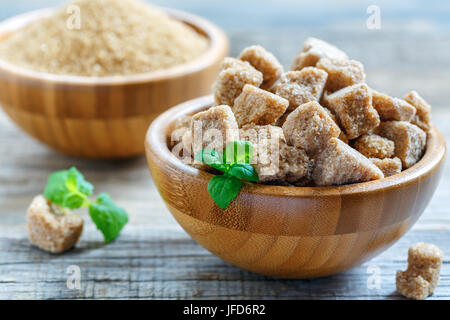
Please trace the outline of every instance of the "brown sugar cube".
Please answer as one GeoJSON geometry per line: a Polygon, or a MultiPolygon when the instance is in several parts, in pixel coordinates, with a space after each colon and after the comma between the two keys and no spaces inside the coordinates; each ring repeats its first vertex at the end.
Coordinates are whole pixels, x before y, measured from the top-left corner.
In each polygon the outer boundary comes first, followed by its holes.
{"type": "Polygon", "coordinates": [[[174,155],[184,163],[192,165],[193,163],[193,153],[192,146],[193,138],[192,133],[190,128],[179,128],[181,129],[174,130],[171,134],[169,143],[172,154],[174,155]]]}
{"type": "Polygon", "coordinates": [[[380,120],[378,114],[372,105],[372,96],[371,91],[366,84],[362,83],[344,88],[332,94],[328,95],[324,98],[327,106],[336,117],[339,124],[349,139],[354,139],[364,134],[369,132],[380,124],[380,120]]]}
{"type": "Polygon", "coordinates": [[[334,92],[348,86],[363,82],[365,81],[365,76],[364,69],[363,65],[359,62],[354,60],[342,59],[334,59],[326,57],[320,59],[316,66],[316,67],[325,71],[329,74],[328,75],[326,86],[326,90],[330,92],[334,92]]]}
{"type": "Polygon", "coordinates": [[[251,123],[259,125],[265,125],[274,124],[285,112],[289,105],[289,103],[286,99],[274,94],[251,85],[245,85],[241,94],[235,101],[233,109],[239,127],[251,123]]]}
{"type": "Polygon", "coordinates": [[[263,82],[260,87],[263,89],[269,90],[278,79],[283,72],[283,67],[274,55],[262,47],[256,45],[244,49],[239,58],[243,61],[246,61],[252,65],[256,70],[260,71],[263,75],[263,82]]]}
{"type": "Polygon", "coordinates": [[[170,148],[173,148],[177,143],[181,141],[184,134],[188,131],[190,131],[191,122],[192,120],[192,116],[185,115],[178,118],[174,123],[172,129],[172,135],[171,133],[169,144],[170,148]]]}
{"type": "Polygon", "coordinates": [[[271,154],[271,160],[277,163],[278,165],[263,163],[256,163],[254,166],[260,178],[260,183],[275,183],[281,185],[304,185],[308,183],[311,169],[310,170],[311,165],[308,157],[305,152],[301,149],[281,143],[278,153],[271,154]]]}
{"type": "Polygon", "coordinates": [[[247,62],[232,58],[226,58],[222,64],[222,71],[220,72],[218,77],[213,85],[213,90],[215,101],[217,105],[228,105],[232,106],[234,104],[234,100],[240,95],[245,84],[250,84],[259,87],[263,81],[263,74],[257,70],[247,62]]]}
{"type": "Polygon", "coordinates": [[[268,165],[270,161],[264,159],[264,157],[272,152],[272,149],[278,151],[281,143],[285,143],[285,139],[284,134],[281,128],[276,126],[270,125],[262,125],[248,124],[244,126],[239,130],[240,141],[248,141],[252,143],[253,147],[253,163],[262,162],[267,162],[268,165]]]}
{"type": "Polygon", "coordinates": [[[83,220],[80,216],[49,202],[41,195],[35,197],[27,211],[27,229],[30,242],[37,246],[41,249],[53,253],[61,253],[75,246],[82,233],[83,227],[83,220]]]}
{"type": "Polygon", "coordinates": [[[385,94],[380,93],[372,89],[372,102],[373,106],[377,111],[382,121],[389,121],[393,120],[400,121],[411,121],[414,117],[416,113],[416,109],[410,104],[404,100],[396,98],[393,98],[385,94]]]}
{"type": "Polygon", "coordinates": [[[384,177],[383,172],[368,159],[345,143],[336,138],[331,138],[326,146],[314,159],[314,167],[312,177],[316,185],[321,186],[342,185],[346,184],[364,182],[379,179],[384,177]]]}
{"type": "Polygon", "coordinates": [[[280,151],[280,157],[279,180],[285,181],[290,184],[300,186],[308,184],[310,182],[312,173],[312,163],[307,155],[304,150],[296,147],[290,146],[284,143],[283,142],[280,151]]]}
{"type": "Polygon", "coordinates": [[[291,112],[286,112],[275,122],[275,126],[282,127],[282,126],[286,120],[290,113],[291,112]]]}
{"type": "Polygon", "coordinates": [[[348,59],[348,56],[344,52],[332,45],[326,42],[319,39],[310,37],[305,41],[301,50],[294,60],[292,65],[291,70],[300,70],[306,67],[311,66],[315,66],[321,58],[326,57],[342,59],[348,59]]]}
{"type": "Polygon", "coordinates": [[[234,115],[230,107],[225,105],[210,107],[208,110],[197,113],[193,116],[191,126],[191,132],[193,139],[193,155],[197,154],[201,149],[212,149],[222,153],[228,143],[239,140],[239,129],[234,115]]]}
{"type": "Polygon", "coordinates": [[[382,123],[379,129],[378,134],[395,142],[395,156],[401,159],[403,168],[406,169],[412,166],[420,160],[425,150],[426,144],[426,133],[417,126],[405,121],[390,121],[382,123]]]}
{"type": "Polygon", "coordinates": [[[402,164],[400,159],[396,157],[394,158],[384,158],[386,159],[370,158],[373,164],[374,164],[382,171],[385,177],[388,177],[396,174],[401,172],[402,170],[402,164]]]}
{"type": "Polygon", "coordinates": [[[308,67],[298,71],[292,71],[284,73],[274,87],[273,92],[289,101],[289,105],[288,112],[292,111],[300,105],[312,101],[319,101],[322,95],[328,74],[324,71],[313,67],[308,67]]]}
{"type": "Polygon", "coordinates": [[[396,285],[397,291],[406,297],[418,300],[422,300],[433,294],[438,283],[443,259],[443,254],[441,250],[434,245],[425,243],[417,243],[408,249],[408,267],[406,271],[397,271],[396,278],[396,285]]]}
{"type": "Polygon", "coordinates": [[[310,171],[310,160],[304,150],[286,145],[284,134],[281,128],[269,125],[264,126],[250,125],[246,125],[240,131],[240,136],[241,140],[249,141],[253,144],[254,148],[253,164],[260,178],[260,182],[265,183],[290,184],[295,184],[306,180],[310,171]]]}
{"type": "Polygon", "coordinates": [[[431,126],[431,107],[416,91],[412,91],[403,97],[404,100],[409,103],[416,108],[416,113],[414,117],[411,122],[426,132],[430,130],[431,126]]]}
{"type": "Polygon", "coordinates": [[[282,128],[271,125],[262,125],[248,124],[241,128],[239,132],[241,141],[248,141],[252,143],[253,147],[253,160],[252,164],[258,164],[263,166],[278,166],[278,156],[281,144],[285,144],[285,138],[282,128]]]}
{"type": "Polygon", "coordinates": [[[192,118],[192,116],[188,115],[183,115],[176,120],[173,126],[173,130],[176,130],[182,128],[189,128],[191,124],[192,118]]]}
{"type": "Polygon", "coordinates": [[[394,154],[395,146],[393,141],[390,140],[375,134],[365,134],[360,137],[354,142],[354,148],[360,152],[360,153],[369,158],[380,158],[378,159],[391,158],[394,154]]]}
{"type": "Polygon", "coordinates": [[[322,149],[329,139],[333,137],[339,137],[341,131],[338,126],[325,109],[317,102],[313,101],[302,105],[290,113],[282,127],[288,144],[305,150],[310,155],[322,149]]]}
{"type": "Polygon", "coordinates": [[[227,57],[221,62],[220,66],[220,70],[223,70],[231,68],[236,68],[251,69],[252,66],[247,62],[231,57],[227,57]]]}
{"type": "Polygon", "coordinates": [[[345,133],[341,130],[341,132],[338,138],[342,141],[347,144],[349,144],[349,140],[345,133]]]}

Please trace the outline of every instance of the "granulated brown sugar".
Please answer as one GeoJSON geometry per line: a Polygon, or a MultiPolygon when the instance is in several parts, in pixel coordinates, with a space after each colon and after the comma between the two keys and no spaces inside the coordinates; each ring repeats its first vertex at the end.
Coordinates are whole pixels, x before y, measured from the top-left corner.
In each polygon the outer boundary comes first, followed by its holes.
{"type": "Polygon", "coordinates": [[[71,15],[65,6],[58,10],[49,17],[35,22],[12,35],[0,44],[0,58],[22,67],[54,74],[66,74],[84,76],[108,76],[138,74],[171,67],[193,60],[205,52],[208,47],[208,40],[190,27],[170,17],[160,10],[137,0],[77,0],[68,5],[80,8],[80,27],[67,25],[71,15]]]}

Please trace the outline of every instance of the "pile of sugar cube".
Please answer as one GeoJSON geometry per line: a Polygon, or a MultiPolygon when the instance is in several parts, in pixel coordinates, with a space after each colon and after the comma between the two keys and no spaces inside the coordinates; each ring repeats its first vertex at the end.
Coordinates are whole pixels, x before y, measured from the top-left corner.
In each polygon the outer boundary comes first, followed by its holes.
{"type": "MultiPolygon", "coordinates": [[[[294,60],[290,71],[285,72],[276,57],[261,46],[252,46],[245,49],[238,58],[224,58],[220,73],[213,86],[215,105],[205,111],[178,119],[173,128],[171,147],[175,147],[172,141],[180,141],[175,153],[190,161],[194,152],[206,147],[223,152],[227,143],[237,140],[251,141],[257,156],[253,164],[259,175],[261,183],[301,186],[323,186],[340,185],[370,181],[394,175],[416,164],[425,153],[427,133],[430,129],[431,106],[413,90],[400,99],[375,91],[366,84],[363,65],[359,62],[348,58],[347,54],[330,44],[315,38],[308,38],[294,60]],[[205,133],[212,129],[220,133],[221,139],[213,139],[214,135],[198,137],[197,131],[205,133]]],[[[204,164],[194,163],[196,168],[208,170],[204,164]]]]}

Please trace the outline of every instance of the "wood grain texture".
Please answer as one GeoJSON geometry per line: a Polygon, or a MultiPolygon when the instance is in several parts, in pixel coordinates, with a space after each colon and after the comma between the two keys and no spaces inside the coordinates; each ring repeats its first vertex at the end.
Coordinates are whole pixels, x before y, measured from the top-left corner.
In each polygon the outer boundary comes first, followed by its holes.
{"type": "MultiPolygon", "coordinates": [[[[104,159],[132,157],[143,153],[143,142],[148,125],[158,115],[169,107],[184,101],[210,92],[211,85],[217,75],[220,62],[229,50],[226,35],[217,27],[201,18],[178,11],[168,10],[169,14],[191,26],[210,40],[211,46],[206,53],[194,61],[166,70],[144,74],[119,77],[96,78],[53,75],[22,69],[0,60],[0,103],[9,116],[30,135],[53,148],[69,155],[104,159]]],[[[30,22],[48,15],[49,10],[42,10],[14,18],[5,22],[0,25],[0,40],[30,22]]]]}
{"type": "Polygon", "coordinates": [[[391,177],[365,183],[335,187],[290,187],[257,185],[245,186],[226,210],[220,209],[207,194],[208,182],[214,176],[186,165],[175,157],[166,146],[173,123],[181,116],[201,111],[213,104],[213,96],[207,96],[186,102],[167,111],[154,120],[148,131],[145,144],[147,158],[152,176],[163,200],[175,218],[191,237],[208,250],[236,266],[264,275],[285,278],[308,278],[325,276],[342,272],[371,258],[394,243],[415,223],[429,202],[441,177],[446,151],[444,138],[436,128],[432,128],[428,134],[427,149],[422,159],[413,167],[391,177]]]}
{"type": "MultiPolygon", "coordinates": [[[[232,266],[208,252],[186,234],[168,211],[155,186],[143,157],[118,162],[96,161],[70,157],[52,151],[23,133],[4,113],[0,110],[0,299],[129,299],[403,299],[395,290],[395,271],[406,268],[407,249],[414,243],[421,241],[437,244],[445,254],[440,283],[431,299],[450,299],[450,157],[446,159],[443,178],[432,199],[415,225],[392,247],[360,266],[334,276],[305,280],[282,280],[258,275],[232,266]],[[55,170],[66,169],[73,165],[77,166],[96,187],[96,192],[108,191],[115,201],[130,212],[130,221],[116,242],[106,246],[85,212],[86,228],[76,249],[62,256],[49,255],[32,247],[27,240],[25,225],[25,210],[35,195],[41,193],[48,175],[55,170]],[[67,269],[71,264],[81,267],[81,290],[69,290],[66,285],[67,269]],[[379,271],[381,282],[380,289],[369,288],[367,284],[374,269],[379,271]]],[[[272,51],[287,68],[307,36],[317,36],[338,45],[353,58],[364,63],[370,87],[399,97],[412,89],[418,90],[432,105],[433,122],[450,142],[450,89],[450,66],[448,59],[450,44],[449,3],[437,0],[408,2],[378,1],[382,14],[382,29],[366,30],[366,9],[373,1],[317,1],[289,0],[269,1],[251,0],[207,1],[149,0],[149,2],[193,12],[219,24],[230,36],[231,54],[235,56],[247,45],[260,44],[272,51]]],[[[64,4],[65,0],[18,0],[0,4],[0,17],[5,18],[31,9],[64,4]]],[[[346,248],[346,242],[342,240],[340,248],[346,248]]]]}

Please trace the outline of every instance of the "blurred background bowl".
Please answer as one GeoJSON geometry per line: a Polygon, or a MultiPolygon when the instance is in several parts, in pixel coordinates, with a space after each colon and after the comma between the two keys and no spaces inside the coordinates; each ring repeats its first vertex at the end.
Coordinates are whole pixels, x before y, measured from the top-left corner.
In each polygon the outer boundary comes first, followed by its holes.
{"type": "Polygon", "coordinates": [[[291,187],[254,184],[241,190],[238,196],[225,211],[216,206],[207,191],[207,185],[213,175],[187,165],[173,155],[167,147],[171,126],[178,117],[203,110],[213,103],[212,97],[208,96],[190,101],[166,111],[153,122],[146,136],[146,154],[151,173],[156,186],[167,207],[178,222],[195,241],[222,259],[241,268],[264,275],[285,278],[307,278],[320,277],[339,273],[361,264],[379,254],[393,244],[411,228],[423,212],[435,191],[443,171],[446,148],[442,134],[434,127],[428,133],[427,149],[422,159],[414,166],[391,177],[364,183],[332,187],[291,187]]]}
{"type": "MultiPolygon", "coordinates": [[[[168,69],[147,73],[114,77],[85,77],[48,74],[18,67],[5,61],[0,61],[0,104],[13,121],[33,137],[55,149],[69,155],[102,159],[117,159],[135,156],[143,153],[145,132],[153,119],[166,109],[184,101],[209,93],[213,82],[217,76],[219,65],[228,52],[228,41],[224,32],[212,23],[197,16],[180,11],[163,8],[170,16],[187,24],[209,39],[210,47],[202,56],[190,62],[168,69]]],[[[30,23],[49,15],[53,9],[44,9],[20,15],[0,23],[0,41],[30,23]]]]}

